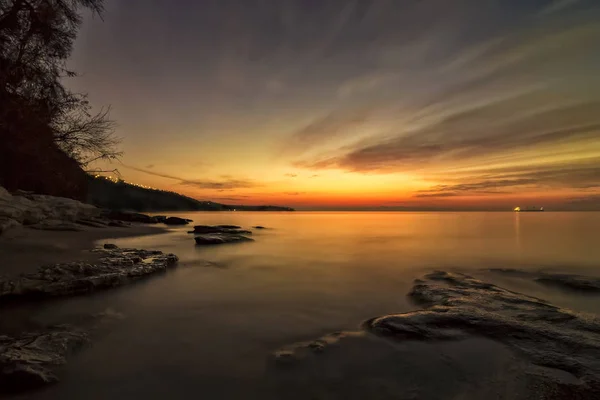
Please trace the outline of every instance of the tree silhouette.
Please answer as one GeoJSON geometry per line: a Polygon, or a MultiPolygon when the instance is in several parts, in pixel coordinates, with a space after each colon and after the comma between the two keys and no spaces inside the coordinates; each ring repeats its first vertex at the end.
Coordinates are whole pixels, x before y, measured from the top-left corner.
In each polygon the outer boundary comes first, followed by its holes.
{"type": "Polygon", "coordinates": [[[85,168],[92,160],[117,158],[121,153],[116,149],[119,141],[114,135],[114,124],[109,118],[109,109],[104,109],[93,115],[86,95],[72,92],[63,85],[63,78],[77,75],[66,67],[66,61],[71,53],[81,19],[79,11],[85,8],[100,16],[103,11],[103,0],[0,0],[0,135],[5,138],[26,135],[32,140],[37,136],[47,135],[65,153],[85,168]]]}

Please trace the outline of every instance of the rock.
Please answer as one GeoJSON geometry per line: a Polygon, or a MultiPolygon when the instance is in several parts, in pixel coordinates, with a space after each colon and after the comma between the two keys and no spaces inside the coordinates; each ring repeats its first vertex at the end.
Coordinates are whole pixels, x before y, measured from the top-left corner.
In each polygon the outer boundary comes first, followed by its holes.
{"type": "Polygon", "coordinates": [[[231,243],[245,242],[254,240],[243,235],[233,234],[214,233],[212,234],[204,234],[198,235],[194,237],[197,245],[213,245],[231,243]]]}
{"type": "Polygon", "coordinates": [[[117,211],[108,211],[104,216],[109,219],[114,220],[129,222],[144,223],[150,224],[154,224],[160,222],[156,218],[145,214],[131,212],[117,211]]]}
{"type": "Polygon", "coordinates": [[[158,216],[154,216],[155,219],[160,223],[164,223],[167,218],[169,217],[166,216],[160,215],[158,216]]]}
{"type": "Polygon", "coordinates": [[[118,249],[118,246],[114,244],[110,243],[105,243],[103,246],[104,249],[118,249]]]}
{"type": "Polygon", "coordinates": [[[198,225],[194,226],[194,230],[189,233],[202,234],[220,234],[227,235],[225,234],[248,235],[253,233],[247,230],[242,230],[239,226],[231,225],[218,225],[214,226],[204,225],[198,225]]]}
{"type": "Polygon", "coordinates": [[[258,225],[260,226],[253,226],[253,229],[257,229],[260,230],[267,229],[266,227],[262,226],[258,225]]]}
{"type": "Polygon", "coordinates": [[[600,277],[592,277],[574,274],[554,273],[539,271],[531,271],[516,269],[508,269],[494,268],[488,270],[488,271],[500,274],[523,278],[529,278],[538,283],[563,289],[574,291],[590,293],[600,293],[600,277]]]}
{"type": "Polygon", "coordinates": [[[315,340],[309,341],[301,341],[287,345],[271,353],[271,358],[278,364],[286,366],[293,364],[298,361],[311,357],[318,356],[333,347],[337,347],[341,341],[354,338],[361,338],[365,337],[365,332],[356,332],[346,331],[344,332],[335,332],[322,336],[315,340]]]}
{"type": "Polygon", "coordinates": [[[17,221],[13,219],[2,217],[0,217],[0,235],[1,235],[10,229],[15,228],[21,226],[21,224],[17,221]]]}
{"type": "Polygon", "coordinates": [[[0,186],[0,200],[8,201],[8,200],[12,199],[12,195],[4,187],[0,186]]]}
{"type": "Polygon", "coordinates": [[[26,333],[17,338],[5,337],[0,338],[0,391],[6,393],[30,390],[52,383],[58,380],[52,369],[66,363],[66,356],[78,347],[87,342],[87,333],[68,326],[63,325],[50,328],[43,332],[26,333]]]}
{"type": "Polygon", "coordinates": [[[159,251],[114,248],[110,248],[94,250],[102,253],[102,257],[96,263],[74,262],[49,265],[41,267],[34,273],[24,274],[13,280],[0,280],[0,300],[33,299],[81,294],[122,285],[130,281],[165,271],[176,264],[178,260],[174,254],[164,254],[159,251]]]}
{"type": "Polygon", "coordinates": [[[538,283],[559,287],[570,290],[586,292],[591,292],[600,293],[600,278],[591,277],[587,277],[579,275],[569,274],[551,274],[545,273],[535,279],[538,283]]]}
{"type": "Polygon", "coordinates": [[[66,198],[43,195],[38,195],[23,191],[17,191],[14,196],[9,193],[3,188],[1,188],[0,195],[0,218],[9,218],[25,225],[31,225],[38,224],[47,220],[59,220],[72,222],[78,219],[92,218],[98,215],[100,211],[94,206],[70,199],[66,198]]]}
{"type": "Polygon", "coordinates": [[[288,366],[292,364],[296,361],[295,356],[293,351],[287,350],[280,350],[273,353],[273,358],[276,363],[284,366],[288,366]]]}
{"type": "Polygon", "coordinates": [[[571,388],[583,398],[590,398],[600,387],[600,318],[595,315],[580,313],[554,306],[543,300],[518,293],[478,280],[464,274],[436,271],[416,281],[409,296],[416,302],[427,307],[423,310],[374,318],[365,323],[365,327],[374,334],[399,340],[450,340],[461,339],[471,335],[485,336],[505,344],[537,365],[568,372],[580,380],[581,384],[571,388]]]}
{"type": "Polygon", "coordinates": [[[169,217],[162,221],[162,222],[168,225],[185,225],[189,224],[189,220],[177,217],[169,217]]]}

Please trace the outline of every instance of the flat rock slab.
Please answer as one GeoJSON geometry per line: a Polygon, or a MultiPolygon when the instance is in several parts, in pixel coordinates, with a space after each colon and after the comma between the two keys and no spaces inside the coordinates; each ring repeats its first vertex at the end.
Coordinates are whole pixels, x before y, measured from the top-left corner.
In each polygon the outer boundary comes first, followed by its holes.
{"type": "Polygon", "coordinates": [[[214,234],[225,235],[229,234],[234,235],[250,235],[253,233],[250,231],[241,229],[241,227],[234,225],[217,225],[213,226],[209,225],[198,225],[194,226],[194,230],[189,232],[196,234],[214,234]]]}
{"type": "Polygon", "coordinates": [[[218,233],[213,233],[211,234],[200,234],[195,236],[194,238],[197,245],[216,245],[230,243],[234,243],[254,241],[253,239],[239,234],[234,234],[226,233],[228,234],[218,233]]]}
{"type": "Polygon", "coordinates": [[[160,251],[120,248],[110,244],[102,249],[94,250],[101,253],[101,257],[97,263],[78,262],[62,263],[43,266],[34,273],[24,274],[14,279],[0,279],[0,300],[35,299],[41,298],[82,294],[97,290],[119,286],[140,278],[165,271],[177,264],[178,258],[173,254],[164,254],[160,251]]]}

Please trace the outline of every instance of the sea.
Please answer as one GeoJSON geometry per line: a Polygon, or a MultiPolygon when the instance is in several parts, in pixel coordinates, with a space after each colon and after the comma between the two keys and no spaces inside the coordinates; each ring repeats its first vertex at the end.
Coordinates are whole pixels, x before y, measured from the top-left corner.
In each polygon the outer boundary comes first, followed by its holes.
{"type": "MultiPolygon", "coordinates": [[[[402,396],[390,381],[364,372],[385,364],[387,355],[374,359],[364,353],[327,355],[303,368],[274,362],[273,355],[282,347],[336,332],[360,331],[363,321],[381,315],[407,312],[420,308],[407,297],[414,280],[433,270],[459,271],[506,288],[547,300],[557,306],[600,315],[600,295],[543,285],[532,279],[489,271],[495,268],[569,273],[600,277],[600,213],[592,212],[299,212],[197,212],[168,214],[194,220],[193,224],[234,224],[253,231],[253,242],[212,246],[196,246],[189,226],[171,227],[166,234],[103,240],[96,244],[114,243],[122,247],[156,249],[177,254],[180,260],[178,267],[168,272],[119,289],[37,305],[29,310],[28,318],[40,324],[66,323],[85,315],[104,315],[108,321],[95,333],[92,342],[73,355],[59,373],[61,382],[22,398],[41,399],[257,399],[446,398],[442,387],[423,396],[404,383],[402,396]],[[368,376],[368,392],[361,392],[358,381],[368,376]],[[268,229],[251,229],[258,224],[268,229]]],[[[456,368],[440,363],[434,376],[461,381],[456,368]]],[[[400,366],[408,361],[394,360],[400,366]]]]}

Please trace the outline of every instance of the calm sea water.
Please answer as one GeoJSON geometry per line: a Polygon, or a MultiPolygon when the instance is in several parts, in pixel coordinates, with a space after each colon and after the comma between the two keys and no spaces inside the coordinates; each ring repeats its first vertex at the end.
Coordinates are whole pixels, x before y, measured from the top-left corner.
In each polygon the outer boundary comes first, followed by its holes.
{"type": "MultiPolygon", "coordinates": [[[[178,268],[169,273],[124,288],[49,304],[33,310],[30,318],[41,323],[67,322],[77,316],[107,311],[119,316],[96,335],[91,345],[73,356],[61,376],[61,383],[32,396],[39,399],[78,398],[95,399],[168,398],[284,398],[287,390],[273,375],[267,356],[281,346],[298,341],[313,339],[332,331],[355,330],[366,318],[415,309],[405,296],[412,286],[413,279],[432,269],[458,269],[509,288],[547,299],[558,305],[600,314],[600,297],[571,293],[541,286],[530,281],[490,274],[484,270],[493,267],[539,269],[541,268],[600,276],[599,213],[433,213],[341,212],[231,213],[180,213],[200,224],[264,225],[270,229],[254,232],[255,242],[215,247],[197,247],[184,226],[163,235],[102,241],[116,243],[121,246],[157,249],[178,254],[181,260],[178,268]]],[[[308,372],[299,378],[306,385],[312,385],[315,378],[308,372]]]]}

